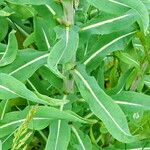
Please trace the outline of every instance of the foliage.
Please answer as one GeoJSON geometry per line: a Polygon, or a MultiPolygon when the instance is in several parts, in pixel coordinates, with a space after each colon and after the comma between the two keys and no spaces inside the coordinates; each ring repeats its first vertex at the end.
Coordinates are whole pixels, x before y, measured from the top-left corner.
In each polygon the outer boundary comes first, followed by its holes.
{"type": "Polygon", "coordinates": [[[150,43],[149,22],[150,0],[56,0],[0,0],[0,149],[8,150],[9,149],[15,150],[19,149],[28,150],[34,149],[43,150],[101,150],[99,149],[110,150],[137,149],[139,150],[150,149],[150,145],[149,141],[150,135],[150,122],[149,118],[150,110],[150,59],[149,55],[150,43]]]}

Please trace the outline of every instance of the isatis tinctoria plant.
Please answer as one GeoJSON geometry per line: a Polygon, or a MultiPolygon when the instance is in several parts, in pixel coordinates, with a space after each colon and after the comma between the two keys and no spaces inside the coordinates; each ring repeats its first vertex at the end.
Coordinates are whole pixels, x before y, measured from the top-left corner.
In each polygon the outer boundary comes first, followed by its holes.
{"type": "Polygon", "coordinates": [[[29,150],[33,149],[44,150],[98,150],[102,149],[111,150],[146,150],[150,149],[150,145],[149,141],[150,135],[150,50],[149,17],[150,7],[150,0],[0,0],[0,149],[5,150],[29,150]]]}

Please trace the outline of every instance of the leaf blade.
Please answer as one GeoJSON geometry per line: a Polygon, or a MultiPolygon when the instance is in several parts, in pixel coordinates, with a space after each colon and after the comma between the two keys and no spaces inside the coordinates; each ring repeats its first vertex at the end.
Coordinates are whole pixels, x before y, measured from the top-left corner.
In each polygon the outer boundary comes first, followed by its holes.
{"type": "Polygon", "coordinates": [[[102,120],[111,134],[120,141],[126,142],[130,142],[134,139],[132,135],[130,134],[128,126],[127,121],[124,114],[120,108],[119,109],[118,105],[115,105],[111,98],[102,91],[97,84],[97,82],[93,78],[88,76],[83,68],[83,66],[79,66],[74,72],[75,81],[83,97],[88,103],[91,109],[95,114],[98,117],[102,120]],[[120,115],[121,120],[125,120],[122,122],[118,117],[119,114],[120,115]],[[114,110],[117,110],[117,112],[115,115],[114,110]],[[107,120],[109,117],[109,122],[107,122],[107,120]],[[116,134],[117,131],[120,134],[116,134]],[[112,106],[113,108],[113,109],[109,107],[112,106]],[[113,130],[112,128],[113,125],[113,130]],[[84,71],[84,75],[83,73],[84,71]],[[93,100],[94,98],[94,102],[93,100]],[[106,101],[107,99],[107,103],[106,101]],[[114,131],[115,129],[115,133],[114,131]],[[98,108],[95,108],[96,107],[98,108]]]}

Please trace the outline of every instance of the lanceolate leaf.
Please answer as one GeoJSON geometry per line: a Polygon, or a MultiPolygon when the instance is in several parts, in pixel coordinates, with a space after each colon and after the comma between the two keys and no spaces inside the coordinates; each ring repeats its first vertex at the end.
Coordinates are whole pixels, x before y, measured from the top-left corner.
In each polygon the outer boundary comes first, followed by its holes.
{"type": "Polygon", "coordinates": [[[2,17],[0,17],[0,23],[1,21],[0,26],[1,30],[0,31],[0,41],[2,41],[5,37],[7,35],[8,29],[8,23],[6,19],[2,17]],[[5,27],[5,28],[4,29],[4,27],[5,27]],[[2,29],[3,29],[3,30],[2,31],[2,29]]]}
{"type": "Polygon", "coordinates": [[[114,14],[120,14],[124,13],[130,9],[129,7],[126,7],[126,5],[119,3],[116,2],[116,4],[114,0],[107,0],[109,1],[103,0],[87,0],[89,4],[90,4],[103,11],[114,14]]]}
{"type": "Polygon", "coordinates": [[[123,150],[128,149],[132,150],[149,149],[148,139],[150,134],[149,118],[150,104],[150,39],[150,17],[150,0],[36,0],[0,0],[0,150],[17,149],[73,150],[123,150]],[[35,104],[38,109],[31,109],[35,104]],[[32,112],[36,110],[36,114],[32,112]]]}
{"type": "Polygon", "coordinates": [[[125,12],[130,9],[132,9],[135,13],[136,11],[136,13],[138,17],[138,22],[142,30],[146,33],[147,30],[149,25],[149,15],[147,10],[144,4],[139,0],[135,1],[127,0],[126,1],[122,0],[107,0],[109,1],[102,0],[98,1],[100,0],[88,0],[88,2],[101,10],[111,13],[115,13],[119,14],[125,12]]]}
{"type": "Polygon", "coordinates": [[[5,100],[8,99],[17,98],[15,97],[20,97],[24,98],[33,102],[45,104],[47,104],[49,103],[45,101],[38,98],[34,93],[27,89],[23,83],[11,76],[3,73],[0,73],[0,98],[5,100]]]}
{"type": "Polygon", "coordinates": [[[8,101],[10,100],[4,100],[0,102],[0,120],[2,120],[6,112],[7,112],[9,108],[8,101]]]}
{"type": "Polygon", "coordinates": [[[140,93],[129,91],[123,91],[118,94],[112,96],[112,98],[116,101],[114,102],[118,104],[127,111],[131,111],[129,112],[135,111],[135,112],[139,110],[150,110],[150,96],[148,95],[147,95],[140,93]]]}
{"type": "Polygon", "coordinates": [[[65,51],[65,41],[66,40],[62,39],[56,43],[52,49],[48,57],[48,63],[47,61],[49,69],[56,75],[61,78],[63,78],[63,76],[59,70],[58,70],[57,66],[60,61],[61,60],[63,55],[65,51]]]}
{"type": "MultiPolygon", "coordinates": [[[[68,146],[70,138],[70,128],[68,122],[60,120],[56,120],[58,121],[53,121],[50,126],[49,132],[50,132],[48,137],[48,141],[46,145],[46,150],[51,149],[58,150],[56,149],[60,150],[58,149],[66,150],[68,146]]],[[[64,107],[64,106],[63,104],[60,108],[60,111],[63,111],[64,107]]],[[[64,101],[67,98],[66,95],[63,98],[64,101]]]]}
{"type": "Polygon", "coordinates": [[[114,103],[112,99],[99,87],[95,79],[87,75],[83,66],[78,66],[74,71],[75,82],[76,82],[80,92],[83,97],[87,102],[88,103],[91,110],[95,115],[103,121],[105,125],[108,130],[113,136],[115,138],[120,141],[125,142],[133,142],[134,137],[131,135],[129,130],[126,118],[123,112],[118,105],[114,103]]]}
{"type": "Polygon", "coordinates": [[[15,61],[11,64],[5,67],[1,68],[0,67],[0,72],[6,73],[12,76],[13,76],[19,80],[24,81],[28,79],[30,77],[31,77],[34,72],[40,67],[45,64],[46,64],[47,56],[48,58],[48,53],[46,52],[40,52],[30,49],[26,49],[28,50],[24,50],[19,52],[17,57],[15,61]]]}
{"type": "Polygon", "coordinates": [[[51,71],[48,67],[44,66],[39,69],[40,74],[44,80],[48,81],[51,85],[59,90],[62,90],[63,86],[63,80],[59,78],[53,73],[51,71]]]}
{"type": "Polygon", "coordinates": [[[85,134],[83,133],[78,129],[75,128],[77,127],[71,126],[71,128],[73,132],[73,135],[74,133],[76,137],[79,144],[78,145],[74,143],[73,147],[77,149],[78,148],[80,150],[84,150],[89,149],[87,150],[92,150],[92,146],[91,141],[90,141],[88,136],[87,135],[83,135],[85,134]]]}
{"type": "Polygon", "coordinates": [[[68,39],[66,39],[66,49],[62,59],[61,62],[62,63],[72,62],[75,58],[76,52],[78,47],[79,41],[79,36],[77,32],[78,31],[74,31],[76,30],[71,28],[70,27],[68,35],[68,39]]]}
{"type": "Polygon", "coordinates": [[[47,144],[45,150],[67,150],[68,144],[69,144],[70,136],[70,127],[68,123],[69,122],[59,120],[57,121],[53,121],[50,126],[50,133],[49,135],[47,144]]]}
{"type": "Polygon", "coordinates": [[[1,59],[0,60],[0,67],[3,66],[5,66],[11,63],[15,60],[17,54],[18,46],[17,40],[15,36],[15,31],[13,30],[14,31],[10,32],[8,40],[8,44],[4,53],[1,59]]]}
{"type": "Polygon", "coordinates": [[[144,78],[144,84],[149,87],[150,87],[150,76],[149,75],[145,75],[144,78]]]}
{"type": "Polygon", "coordinates": [[[34,33],[36,44],[38,47],[38,49],[43,50],[50,50],[51,45],[50,44],[50,34],[48,25],[45,23],[44,24],[45,20],[40,17],[38,17],[34,19],[35,32],[34,33]]]}
{"type": "Polygon", "coordinates": [[[99,47],[98,49],[97,47],[97,50],[92,51],[87,54],[84,60],[84,65],[90,65],[88,66],[92,68],[98,64],[96,62],[95,64],[96,59],[103,58],[110,53],[116,50],[123,49],[124,49],[126,43],[131,37],[136,32],[130,32],[126,33],[122,34],[124,33],[115,33],[101,37],[99,42],[101,43],[99,47]],[[104,41],[106,42],[103,42],[104,41]]]}
{"type": "Polygon", "coordinates": [[[133,66],[138,69],[140,69],[140,64],[137,62],[139,61],[137,61],[127,53],[119,52],[117,52],[116,55],[120,60],[127,64],[131,66],[133,66]]]}
{"type": "Polygon", "coordinates": [[[47,102],[50,104],[48,105],[55,106],[60,106],[65,104],[69,102],[69,100],[62,100],[54,98],[49,97],[45,95],[41,94],[40,93],[36,91],[37,92],[35,92],[38,97],[38,98],[42,99],[47,102]]]}
{"type": "MultiPolygon", "coordinates": [[[[70,134],[70,127],[67,121],[59,120],[55,121],[53,121],[50,126],[50,132],[48,137],[48,141],[46,146],[46,150],[50,150],[49,149],[53,150],[57,150],[61,149],[63,150],[67,150],[68,144],[69,146],[70,134]]],[[[60,107],[60,111],[63,111],[64,110],[64,106],[66,108],[64,105],[61,105],[60,107]]],[[[65,95],[64,94],[63,100],[66,100],[67,96],[65,95]]]]}
{"type": "Polygon", "coordinates": [[[14,0],[7,0],[8,2],[20,5],[24,4],[37,5],[49,4],[49,0],[40,0],[37,2],[36,2],[33,0],[27,0],[21,1],[23,0],[16,0],[18,1],[14,0]]]}
{"type": "Polygon", "coordinates": [[[66,27],[65,32],[66,33],[62,33],[61,38],[54,46],[51,51],[48,58],[48,66],[54,74],[56,74],[58,77],[63,78],[63,76],[60,72],[57,67],[58,67],[58,64],[62,63],[66,63],[74,60],[75,58],[75,56],[78,44],[79,39],[78,34],[71,30],[70,28],[66,27]]]}
{"type": "Polygon", "coordinates": [[[104,13],[100,15],[100,16],[93,19],[88,23],[81,28],[81,31],[89,31],[93,34],[109,34],[113,32],[116,32],[122,30],[126,28],[130,28],[127,26],[130,26],[131,28],[131,26],[136,20],[135,15],[130,12],[125,14],[124,14],[120,16],[115,16],[108,14],[104,13]],[[127,24],[125,27],[124,24],[127,24]]]}

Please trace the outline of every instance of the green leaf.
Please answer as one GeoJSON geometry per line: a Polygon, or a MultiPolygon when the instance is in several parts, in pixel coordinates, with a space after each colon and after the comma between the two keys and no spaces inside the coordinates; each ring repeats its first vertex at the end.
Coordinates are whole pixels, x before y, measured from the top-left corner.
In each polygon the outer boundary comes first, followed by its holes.
{"type": "Polygon", "coordinates": [[[130,74],[132,70],[133,69],[131,69],[127,70],[124,74],[121,75],[116,86],[112,88],[108,89],[105,90],[105,92],[109,95],[114,95],[120,93],[124,88],[126,81],[128,78],[128,77],[130,74]]]}
{"type": "Polygon", "coordinates": [[[120,141],[128,143],[129,142],[133,142],[134,138],[130,133],[127,122],[126,118],[123,112],[118,105],[114,103],[112,99],[99,87],[95,79],[87,75],[83,66],[78,66],[74,71],[75,82],[76,82],[80,92],[83,97],[87,102],[88,103],[91,110],[95,115],[103,121],[106,127],[113,137],[120,141]]]}
{"type": "Polygon", "coordinates": [[[9,16],[12,14],[14,13],[10,13],[6,11],[2,10],[0,10],[0,17],[4,17],[9,16]]]}
{"type": "Polygon", "coordinates": [[[87,31],[93,34],[110,34],[110,33],[119,31],[125,29],[129,28],[136,20],[135,15],[133,13],[129,12],[120,16],[116,16],[105,13],[99,14],[101,15],[97,17],[92,19],[79,30],[83,32],[87,31]],[[126,24],[126,26],[123,25],[126,24]]]}
{"type": "Polygon", "coordinates": [[[13,31],[15,30],[11,31],[9,35],[8,44],[6,48],[5,52],[0,60],[0,67],[5,66],[12,63],[16,58],[18,47],[18,45],[17,40],[15,36],[15,31],[13,31]]]}
{"type": "Polygon", "coordinates": [[[48,57],[47,63],[50,70],[56,75],[60,78],[64,78],[64,77],[58,69],[57,66],[60,61],[61,60],[65,50],[65,41],[66,40],[62,39],[56,43],[50,52],[49,56],[48,57]]]}
{"type": "Polygon", "coordinates": [[[34,20],[34,28],[35,30],[34,35],[36,44],[39,50],[50,50],[51,44],[50,45],[51,41],[50,40],[51,38],[49,30],[49,27],[46,21],[45,19],[44,21],[44,19],[40,17],[36,17],[34,20]]]}
{"type": "Polygon", "coordinates": [[[134,112],[132,111],[136,112],[140,110],[140,111],[143,110],[143,111],[150,110],[150,102],[149,104],[150,96],[148,95],[146,95],[141,93],[129,91],[123,91],[118,94],[110,96],[115,100],[115,103],[119,104],[123,109],[124,107],[125,112],[129,111],[130,112],[134,112]]]}
{"type": "Polygon", "coordinates": [[[15,61],[11,64],[5,67],[1,68],[0,67],[0,72],[6,73],[12,76],[13,76],[19,80],[24,81],[26,80],[33,75],[34,72],[40,67],[45,64],[46,64],[47,56],[48,58],[48,53],[46,52],[39,52],[32,49],[25,49],[27,50],[23,50],[19,52],[15,61]]]}
{"type": "Polygon", "coordinates": [[[107,0],[109,1],[103,0],[87,0],[87,2],[91,5],[92,5],[97,8],[105,12],[111,13],[114,14],[121,14],[126,12],[131,8],[127,7],[125,6],[127,5],[122,4],[118,2],[118,4],[116,0],[107,0]]]}
{"type": "Polygon", "coordinates": [[[4,30],[0,30],[0,41],[2,41],[5,37],[7,35],[8,29],[8,23],[5,17],[4,19],[3,17],[1,18],[0,16],[0,28],[4,30]],[[4,29],[4,27],[5,27],[5,28],[4,29]]]}
{"type": "Polygon", "coordinates": [[[46,5],[46,6],[49,10],[50,13],[55,16],[57,13],[58,15],[61,9],[62,12],[62,10],[61,6],[56,3],[55,1],[43,0],[39,0],[35,2],[34,0],[27,0],[21,1],[23,0],[16,0],[18,1],[14,0],[7,0],[7,2],[19,5],[26,5],[24,4],[31,5],[46,5]]]}
{"type": "Polygon", "coordinates": [[[69,127],[68,122],[59,120],[57,121],[53,121],[50,126],[50,133],[49,135],[47,144],[45,150],[67,150],[68,144],[69,144],[70,136],[70,125],[69,127]]]}
{"type": "MultiPolygon", "coordinates": [[[[40,130],[48,126],[51,121],[52,120],[56,120],[60,119],[69,121],[85,123],[88,123],[87,120],[86,120],[82,118],[77,115],[68,112],[62,111],[61,111],[58,109],[51,107],[43,106],[39,106],[37,111],[33,117],[32,121],[30,123],[29,128],[31,129],[40,130]]],[[[15,130],[24,120],[25,122],[26,115],[28,114],[30,107],[27,107],[26,109],[22,111],[12,112],[5,114],[4,118],[1,122],[0,120],[0,137],[3,137],[9,134],[15,130]]]]}
{"type": "Polygon", "coordinates": [[[121,52],[116,52],[115,55],[122,61],[132,67],[133,66],[138,69],[140,69],[140,65],[138,61],[137,61],[131,56],[127,53],[121,52]]]}
{"type": "Polygon", "coordinates": [[[44,104],[48,104],[49,103],[40,99],[31,91],[27,89],[23,83],[11,76],[3,73],[0,73],[0,88],[1,90],[0,95],[1,99],[7,100],[5,99],[10,99],[18,97],[20,97],[24,98],[33,102],[44,104]]]}
{"type": "Polygon", "coordinates": [[[62,89],[63,91],[63,80],[62,80],[55,75],[55,74],[51,72],[49,68],[45,66],[44,66],[40,68],[39,71],[40,75],[42,76],[44,80],[48,81],[51,85],[61,91],[62,89]]]}
{"type": "MultiPolygon", "coordinates": [[[[67,150],[68,145],[70,140],[70,134],[71,132],[70,127],[67,121],[59,120],[55,121],[53,121],[50,126],[49,128],[49,132],[48,141],[46,145],[46,149],[45,147],[46,150],[52,149],[57,150],[61,149],[63,150],[67,150]]],[[[62,111],[67,108],[66,106],[62,105],[60,107],[60,111],[62,111]]],[[[64,95],[63,100],[64,101],[66,100],[67,96],[68,95],[64,95]]]]}
{"type": "Polygon", "coordinates": [[[8,104],[8,100],[4,100],[0,102],[0,120],[2,120],[5,114],[8,110],[9,105],[8,104]]]}
{"type": "Polygon", "coordinates": [[[15,15],[23,19],[28,19],[35,16],[37,13],[34,9],[33,7],[29,6],[22,5],[18,5],[10,3],[8,3],[8,6],[13,10],[12,14],[15,13],[15,15]]]}
{"type": "Polygon", "coordinates": [[[132,9],[137,15],[138,22],[140,27],[144,32],[145,33],[147,32],[149,24],[149,15],[147,10],[144,4],[139,0],[133,1],[129,0],[123,1],[125,0],[107,0],[109,1],[101,0],[88,0],[88,2],[96,7],[101,10],[111,13],[116,13],[123,14],[121,13],[128,11],[126,10],[132,9]]]}
{"type": "Polygon", "coordinates": [[[103,37],[99,39],[99,43],[98,41],[93,49],[95,49],[88,52],[90,53],[87,53],[84,59],[83,64],[89,66],[88,68],[91,70],[95,68],[95,65],[96,67],[98,63],[96,63],[98,59],[98,62],[100,58],[103,59],[107,55],[112,52],[117,50],[124,49],[124,48],[126,44],[126,42],[128,42],[135,32],[130,32],[126,33],[115,33],[108,35],[101,36],[103,37]]]}
{"type": "Polygon", "coordinates": [[[62,100],[50,97],[46,95],[40,94],[40,93],[36,91],[35,93],[37,96],[39,98],[49,103],[49,105],[54,106],[60,106],[65,104],[69,102],[69,100],[62,100]]]}
{"type": "Polygon", "coordinates": [[[0,141],[0,149],[2,149],[2,141],[0,141]]]}
{"type": "Polygon", "coordinates": [[[82,150],[88,150],[86,149],[91,150],[92,150],[92,145],[90,140],[88,136],[88,135],[85,134],[81,131],[73,126],[71,126],[71,128],[77,139],[77,143],[73,143],[73,145],[72,145],[75,149],[82,150]]]}
{"type": "Polygon", "coordinates": [[[33,0],[27,0],[21,1],[23,0],[16,0],[18,1],[14,0],[7,0],[8,2],[16,4],[21,5],[27,4],[36,5],[49,4],[49,0],[38,0],[38,2],[36,2],[33,0]]]}
{"type": "Polygon", "coordinates": [[[76,51],[78,46],[79,37],[78,34],[71,29],[67,27],[66,27],[65,31],[63,30],[62,29],[62,33],[59,35],[61,39],[56,43],[50,52],[48,59],[48,66],[52,72],[58,76],[58,77],[63,78],[64,78],[62,74],[60,72],[57,67],[59,63],[60,64],[70,62],[72,62],[75,58],[76,51]]]}
{"type": "Polygon", "coordinates": [[[76,52],[78,47],[79,41],[79,36],[77,32],[78,31],[74,31],[76,30],[72,28],[70,30],[69,28],[68,38],[67,36],[66,43],[66,47],[65,52],[61,61],[61,63],[65,63],[72,62],[75,58],[76,52]]]}
{"type": "Polygon", "coordinates": [[[149,75],[145,75],[144,78],[144,84],[149,87],[150,87],[150,76],[149,75]]]}
{"type": "Polygon", "coordinates": [[[28,46],[35,42],[35,33],[34,32],[29,35],[28,36],[23,43],[24,48],[25,47],[29,47],[28,46]]]}

